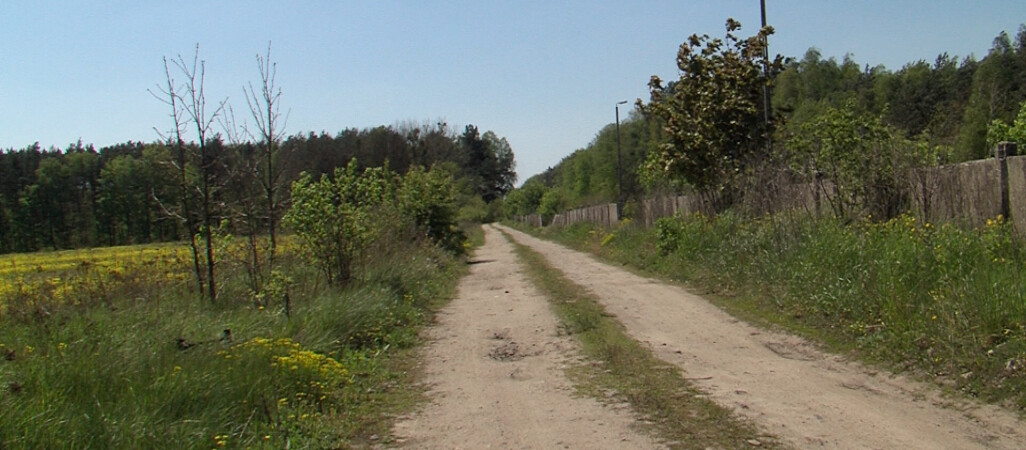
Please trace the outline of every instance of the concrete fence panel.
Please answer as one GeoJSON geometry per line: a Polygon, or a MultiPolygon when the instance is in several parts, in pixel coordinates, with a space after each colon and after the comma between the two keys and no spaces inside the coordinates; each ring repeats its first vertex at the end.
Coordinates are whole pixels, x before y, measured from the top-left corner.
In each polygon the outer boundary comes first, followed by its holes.
{"type": "Polygon", "coordinates": [[[925,169],[916,175],[910,192],[915,212],[926,221],[939,222],[960,221],[973,226],[978,226],[1002,213],[1000,163],[996,158],[925,169]]]}
{"type": "Polygon", "coordinates": [[[1022,235],[1026,235],[1026,156],[1007,157],[1008,183],[1009,205],[1012,223],[1017,232],[1022,235]]]}
{"type": "MultiPolygon", "coordinates": [[[[935,222],[959,222],[972,226],[979,226],[1003,213],[1019,233],[1026,234],[1026,156],[1006,156],[999,157],[943,166],[916,171],[906,180],[905,187],[913,214],[926,221],[935,222]]],[[[762,191],[742,200],[742,205],[757,206],[760,213],[768,213],[799,209],[818,214],[831,214],[829,199],[833,193],[833,186],[827,179],[816,183],[775,184],[772,190],[762,191]]],[[[641,201],[638,223],[650,228],[660,218],[709,210],[708,202],[699,195],[682,196],[661,196],[641,201]]],[[[610,227],[616,225],[619,219],[616,204],[604,204],[575,209],[555,216],[550,225],[565,226],[580,222],[588,222],[610,227]]],[[[537,214],[517,219],[541,227],[541,218],[537,214]]]]}
{"type": "Polygon", "coordinates": [[[582,222],[593,223],[604,226],[611,227],[617,224],[619,219],[617,211],[617,206],[615,203],[589,206],[567,211],[554,217],[550,225],[553,226],[567,226],[582,222]]]}

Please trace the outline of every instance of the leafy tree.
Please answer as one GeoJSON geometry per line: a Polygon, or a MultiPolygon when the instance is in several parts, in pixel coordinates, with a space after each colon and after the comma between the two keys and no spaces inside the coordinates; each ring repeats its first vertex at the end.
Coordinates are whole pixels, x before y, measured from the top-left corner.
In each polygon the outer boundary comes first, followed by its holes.
{"type": "Polygon", "coordinates": [[[43,159],[55,156],[54,152],[48,152],[41,149],[38,143],[34,144],[23,149],[0,152],[0,196],[6,222],[3,232],[4,239],[0,247],[5,252],[24,252],[39,250],[38,234],[42,229],[38,220],[23,199],[26,190],[35,183],[37,168],[43,159]]]}
{"type": "Polygon", "coordinates": [[[1026,99],[1026,26],[1022,26],[1014,43],[1004,31],[995,39],[992,47],[986,58],[981,61],[973,77],[969,103],[965,110],[958,141],[959,159],[966,160],[986,157],[990,153],[987,144],[987,127],[995,120],[1012,121],[1017,113],[1017,106],[1026,99]]]}
{"type": "Polygon", "coordinates": [[[543,182],[536,177],[532,177],[520,188],[510,192],[505,199],[505,210],[508,216],[521,215],[528,215],[538,213],[541,200],[547,189],[543,182]]]}
{"type": "Polygon", "coordinates": [[[144,185],[150,178],[142,164],[132,156],[120,155],[107,162],[101,171],[100,184],[99,210],[100,227],[106,236],[108,245],[122,245],[135,242],[147,242],[150,233],[149,226],[151,222],[148,216],[150,208],[148,190],[144,185]]]}
{"type": "Polygon", "coordinates": [[[540,199],[537,211],[542,217],[544,223],[550,223],[553,217],[557,214],[568,209],[569,205],[566,199],[565,193],[559,189],[549,189],[544,192],[540,199]]]}
{"type": "Polygon", "coordinates": [[[352,278],[354,263],[377,237],[381,227],[374,226],[375,210],[394,199],[396,185],[388,169],[376,168],[359,173],[357,160],[353,160],[344,168],[337,168],[332,177],[323,176],[317,181],[304,172],[292,185],[291,194],[292,206],[284,216],[284,223],[292,229],[301,241],[313,262],[321,268],[330,284],[344,284],[352,278]]]}
{"type": "Polygon", "coordinates": [[[470,183],[475,192],[483,198],[485,202],[490,202],[501,197],[511,190],[516,179],[514,160],[512,150],[505,139],[500,139],[492,132],[486,132],[482,137],[475,125],[468,125],[459,140],[463,155],[461,165],[464,171],[464,175],[470,183]]]}
{"type": "Polygon", "coordinates": [[[426,236],[433,242],[444,249],[457,254],[464,253],[463,243],[467,239],[458,226],[458,214],[457,195],[451,173],[437,167],[427,171],[421,166],[415,166],[406,173],[402,180],[402,185],[398,193],[399,208],[402,214],[410,218],[418,232],[426,236]]]}
{"type": "Polygon", "coordinates": [[[68,177],[64,166],[59,158],[48,158],[41,161],[36,171],[36,182],[23,191],[21,202],[35,220],[32,221],[40,226],[44,231],[42,244],[56,250],[65,247],[60,237],[66,225],[66,217],[63,205],[69,202],[69,191],[66,182],[68,177]]]}
{"type": "Polygon", "coordinates": [[[880,117],[857,112],[853,104],[849,104],[842,108],[829,107],[815,119],[804,124],[798,133],[788,141],[792,169],[814,181],[831,206],[836,216],[848,218],[866,211],[880,218],[892,217],[903,211],[901,182],[913,168],[935,165],[940,158],[939,149],[922,142],[913,142],[901,137],[893,128],[884,125],[880,117]],[[829,186],[822,181],[830,181],[829,186]]]}
{"type": "Polygon", "coordinates": [[[512,190],[517,179],[517,175],[515,171],[516,166],[513,151],[509,143],[505,137],[501,138],[496,135],[493,131],[488,131],[483,135],[483,139],[488,143],[494,156],[495,166],[495,174],[491,181],[490,189],[495,193],[497,198],[499,198],[512,190]]]}
{"type": "Polygon", "coordinates": [[[751,162],[766,155],[765,150],[773,131],[773,124],[766,123],[763,111],[764,88],[769,82],[767,70],[772,73],[782,68],[782,57],[767,61],[765,54],[767,38],[774,30],[770,27],[763,28],[753,37],[741,39],[734,34],[742,26],[738,21],[727,19],[725,39],[693,35],[680,48],[676,59],[681,78],[665,86],[658,76],[653,76],[649,84],[652,100],[647,104],[637,103],[643,113],[657,117],[664,125],[668,141],[649,154],[643,170],[670,178],[682,178],[699,190],[705,190],[723,187],[744,171],[751,162]]]}

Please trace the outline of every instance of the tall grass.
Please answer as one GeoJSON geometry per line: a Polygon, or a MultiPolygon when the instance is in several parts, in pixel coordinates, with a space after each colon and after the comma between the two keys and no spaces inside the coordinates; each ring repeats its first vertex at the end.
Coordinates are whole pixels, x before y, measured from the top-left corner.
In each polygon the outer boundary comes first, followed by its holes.
{"type": "MultiPolygon", "coordinates": [[[[280,258],[280,268],[291,282],[292,311],[288,318],[280,301],[254,301],[242,279],[226,279],[220,302],[199,301],[187,278],[188,265],[136,262],[122,263],[119,279],[102,278],[106,290],[102,298],[85,298],[76,290],[72,299],[54,299],[48,279],[81,279],[88,286],[110,271],[91,272],[96,263],[48,267],[41,260],[34,275],[20,274],[18,296],[2,298],[5,313],[0,324],[0,448],[287,448],[334,448],[357,445],[386,430],[381,414],[408,401],[412,394],[397,388],[407,377],[391,358],[416,342],[416,325],[426,322],[430,304],[450,295],[461,266],[451,256],[428,245],[402,244],[384,260],[369,260],[358,279],[343,289],[329,289],[314,270],[287,253],[280,258]]],[[[245,276],[225,263],[224,273],[245,276]]]]}
{"type": "Polygon", "coordinates": [[[871,220],[852,223],[788,213],[751,220],[729,213],[714,217],[698,215],[661,219],[651,231],[627,226],[611,232],[578,226],[560,232],[561,239],[635,266],[652,270],[720,294],[727,306],[754,310],[757,316],[784,321],[797,329],[810,329],[823,338],[858,352],[863,358],[933,377],[969,393],[1026,410],[1026,247],[1002,218],[996,218],[980,229],[922,223],[909,215],[878,223],[871,220]]]}

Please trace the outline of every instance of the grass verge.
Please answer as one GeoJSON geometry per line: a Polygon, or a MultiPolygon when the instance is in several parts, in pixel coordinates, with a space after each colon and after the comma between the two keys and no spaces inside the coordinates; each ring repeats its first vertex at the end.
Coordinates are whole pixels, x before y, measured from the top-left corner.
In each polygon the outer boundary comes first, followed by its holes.
{"type": "MultiPolygon", "coordinates": [[[[281,300],[246,295],[242,271],[231,272],[231,260],[222,258],[222,293],[218,302],[198,301],[187,271],[174,252],[138,261],[105,257],[118,265],[100,270],[92,259],[48,266],[44,261],[34,261],[30,273],[14,273],[16,297],[5,297],[0,335],[0,448],[334,448],[365,447],[387,440],[392,418],[420,400],[421,390],[411,383],[418,327],[428,322],[435,306],[450,298],[465,265],[449,254],[426,244],[396,244],[393,250],[368,263],[348,286],[338,288],[324,286],[317,270],[290,254],[279,255],[280,277],[290,285],[291,314],[286,314],[281,300]],[[74,290],[64,292],[72,279],[74,290]]],[[[5,256],[4,267],[21,268],[21,262],[5,256]]]]}
{"type": "Polygon", "coordinates": [[[536,286],[546,293],[565,331],[580,341],[583,354],[594,363],[578,365],[569,371],[580,391],[604,401],[611,395],[618,400],[629,402],[663,441],[674,448],[751,448],[756,439],[761,448],[777,448],[774,437],[763,434],[753,425],[736,417],[727,409],[715,404],[687,383],[679,369],[658,359],[646,348],[626,335],[621,324],[607,314],[595,298],[584,288],[568,280],[539,254],[513,240],[509,235],[504,235],[514,246],[523,266],[536,286]]]}
{"type": "Polygon", "coordinates": [[[865,221],[850,223],[793,213],[753,219],[728,212],[713,218],[699,215],[661,219],[652,229],[623,226],[611,231],[581,225],[546,231],[546,235],[578,249],[673,280],[681,281],[735,315],[756,324],[775,324],[828,344],[833,350],[844,352],[867,362],[928,379],[963,394],[1024,412],[1026,405],[1026,247],[1008,223],[996,218],[980,229],[963,228],[952,224],[933,225],[905,215],[883,222],[865,221]]]}

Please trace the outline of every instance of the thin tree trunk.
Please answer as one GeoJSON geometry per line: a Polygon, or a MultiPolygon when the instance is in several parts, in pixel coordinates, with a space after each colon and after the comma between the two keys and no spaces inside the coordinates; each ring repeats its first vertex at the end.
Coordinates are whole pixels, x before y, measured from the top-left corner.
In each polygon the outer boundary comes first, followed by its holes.
{"type": "Polygon", "coordinates": [[[208,155],[209,149],[205,143],[201,143],[200,148],[202,177],[203,181],[202,186],[202,231],[205,242],[207,281],[209,298],[212,303],[216,302],[217,298],[216,283],[214,266],[215,264],[213,248],[211,201],[210,196],[210,167],[212,158],[208,155]]]}
{"type": "Polygon", "coordinates": [[[189,236],[190,247],[192,254],[194,271],[200,297],[204,297],[204,285],[202,272],[199,257],[199,250],[197,246],[195,229],[190,206],[188,185],[186,175],[184,143],[180,142],[177,144],[179,154],[178,159],[180,179],[181,199],[186,230],[189,236]]]}

